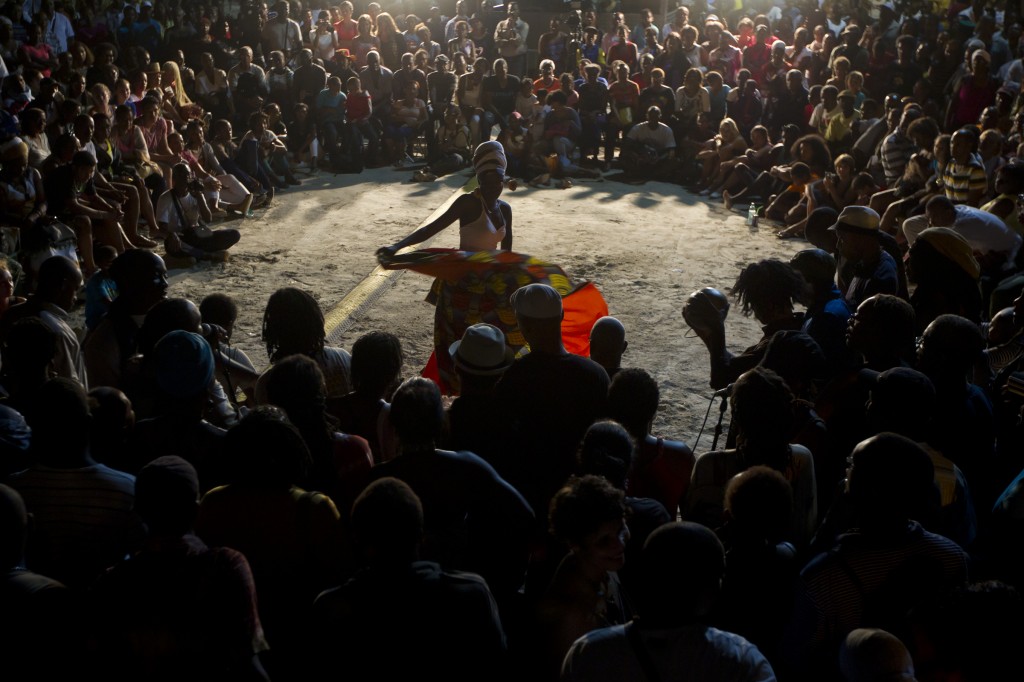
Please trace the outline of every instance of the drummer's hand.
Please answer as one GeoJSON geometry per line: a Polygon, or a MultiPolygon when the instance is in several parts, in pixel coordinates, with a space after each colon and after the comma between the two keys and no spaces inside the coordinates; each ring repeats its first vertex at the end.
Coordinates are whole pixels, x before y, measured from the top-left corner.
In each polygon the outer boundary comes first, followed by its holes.
{"type": "Polygon", "coordinates": [[[386,246],[380,248],[375,252],[378,262],[382,262],[389,259],[393,258],[397,250],[394,246],[386,246]]]}

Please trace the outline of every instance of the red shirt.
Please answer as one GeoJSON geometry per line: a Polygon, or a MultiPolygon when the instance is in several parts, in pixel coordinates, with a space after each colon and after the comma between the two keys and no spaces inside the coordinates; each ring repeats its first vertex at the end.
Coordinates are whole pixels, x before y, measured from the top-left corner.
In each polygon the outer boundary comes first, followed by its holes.
{"type": "Polygon", "coordinates": [[[346,100],[345,104],[347,117],[350,122],[366,118],[370,115],[370,98],[368,93],[364,91],[350,94],[346,100]]]}

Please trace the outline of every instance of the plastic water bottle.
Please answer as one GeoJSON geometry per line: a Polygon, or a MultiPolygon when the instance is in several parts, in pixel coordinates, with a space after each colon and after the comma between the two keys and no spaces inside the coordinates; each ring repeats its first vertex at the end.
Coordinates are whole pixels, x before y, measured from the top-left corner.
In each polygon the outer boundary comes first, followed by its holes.
{"type": "Polygon", "coordinates": [[[752,202],[749,206],[746,221],[746,225],[750,227],[757,227],[757,209],[756,205],[752,202]]]}

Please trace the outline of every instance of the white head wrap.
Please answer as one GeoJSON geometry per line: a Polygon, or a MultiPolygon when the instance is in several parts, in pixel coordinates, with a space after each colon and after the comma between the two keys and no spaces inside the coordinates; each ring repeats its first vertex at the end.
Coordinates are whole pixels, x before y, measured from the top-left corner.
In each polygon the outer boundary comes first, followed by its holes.
{"type": "Polygon", "coordinates": [[[496,141],[488,141],[480,144],[475,151],[473,161],[474,169],[477,175],[490,170],[496,170],[504,176],[507,164],[505,152],[501,144],[496,141]]]}

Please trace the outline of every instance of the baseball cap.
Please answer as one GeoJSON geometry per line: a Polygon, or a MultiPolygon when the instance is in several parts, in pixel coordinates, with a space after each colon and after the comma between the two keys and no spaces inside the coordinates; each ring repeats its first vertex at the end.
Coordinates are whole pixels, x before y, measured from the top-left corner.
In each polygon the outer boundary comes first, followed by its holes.
{"type": "Polygon", "coordinates": [[[534,283],[517,289],[510,297],[511,304],[517,316],[540,319],[561,318],[563,313],[561,295],[553,288],[547,284],[534,283]]]}
{"type": "Polygon", "coordinates": [[[466,373],[483,376],[489,376],[503,373],[514,361],[514,352],[507,346],[504,332],[491,324],[481,323],[467,328],[461,339],[450,345],[449,351],[456,367],[466,373]]]}
{"type": "Polygon", "coordinates": [[[879,234],[880,218],[876,211],[867,207],[854,205],[845,207],[839,215],[836,223],[827,229],[836,232],[840,231],[874,235],[879,234]]]}

